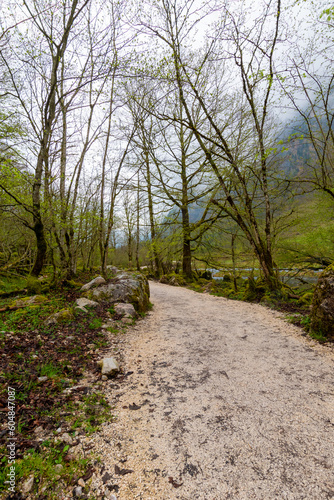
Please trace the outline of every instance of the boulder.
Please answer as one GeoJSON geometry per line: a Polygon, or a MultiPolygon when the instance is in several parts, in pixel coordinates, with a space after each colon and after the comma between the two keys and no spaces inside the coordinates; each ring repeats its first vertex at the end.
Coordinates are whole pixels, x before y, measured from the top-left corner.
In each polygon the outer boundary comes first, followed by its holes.
{"type": "Polygon", "coordinates": [[[120,302],[133,304],[134,308],[139,312],[143,312],[147,310],[149,303],[149,286],[147,278],[140,273],[131,272],[118,272],[116,276],[110,283],[98,286],[98,287],[84,292],[84,296],[92,300],[100,302],[105,301],[111,304],[120,302]]]}
{"type": "Polygon", "coordinates": [[[314,293],[312,302],[311,323],[311,328],[315,333],[320,333],[329,339],[334,341],[334,264],[332,264],[323,271],[319,277],[314,293]]]}
{"type": "Polygon", "coordinates": [[[105,358],[97,362],[97,365],[101,367],[101,374],[107,376],[111,376],[116,374],[119,370],[119,366],[117,362],[114,358],[110,357],[111,358],[105,358]]]}
{"type": "Polygon", "coordinates": [[[211,272],[207,270],[203,271],[200,275],[199,278],[207,280],[212,280],[212,272],[211,272]]]}
{"type": "Polygon", "coordinates": [[[90,289],[103,284],[106,284],[106,280],[103,277],[99,276],[97,277],[88,283],[86,284],[81,287],[81,291],[85,291],[90,290],[90,289]]]}
{"type": "Polygon", "coordinates": [[[133,305],[129,303],[116,303],[115,302],[114,307],[116,314],[124,316],[129,318],[130,317],[135,318],[137,315],[133,305]]]}

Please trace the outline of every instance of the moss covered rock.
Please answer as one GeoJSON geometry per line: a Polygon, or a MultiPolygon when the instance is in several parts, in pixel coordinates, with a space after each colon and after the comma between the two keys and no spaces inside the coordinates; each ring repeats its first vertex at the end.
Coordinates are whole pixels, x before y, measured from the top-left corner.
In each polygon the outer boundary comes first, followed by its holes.
{"type": "Polygon", "coordinates": [[[11,307],[25,307],[32,306],[41,305],[48,301],[48,300],[45,296],[41,295],[36,295],[34,296],[21,298],[14,301],[11,305],[11,307]]]}
{"type": "Polygon", "coordinates": [[[42,284],[40,280],[35,277],[31,276],[28,276],[26,285],[27,291],[27,292],[29,295],[40,294],[42,290],[42,284]]]}
{"type": "Polygon", "coordinates": [[[311,324],[311,328],[315,333],[320,333],[329,339],[334,341],[334,263],[325,269],[320,276],[314,292],[312,303],[311,324]]]}
{"type": "Polygon", "coordinates": [[[149,286],[147,278],[142,274],[138,272],[124,272],[122,271],[117,273],[116,277],[111,282],[86,291],[82,294],[89,299],[99,302],[103,301],[111,303],[122,302],[132,303],[137,312],[144,312],[148,309],[149,303],[149,286]]]}
{"type": "Polygon", "coordinates": [[[161,275],[160,282],[160,283],[167,284],[174,286],[184,286],[186,285],[186,281],[183,276],[175,273],[170,273],[162,276],[161,275]]]}
{"type": "Polygon", "coordinates": [[[247,281],[246,287],[243,296],[243,300],[252,302],[255,301],[260,301],[265,295],[267,291],[267,288],[265,282],[261,279],[257,279],[256,281],[253,277],[249,277],[247,281]]]}
{"type": "Polygon", "coordinates": [[[63,309],[58,312],[53,314],[47,318],[46,323],[47,325],[60,323],[72,321],[74,318],[73,313],[71,310],[67,309],[63,309]]]}

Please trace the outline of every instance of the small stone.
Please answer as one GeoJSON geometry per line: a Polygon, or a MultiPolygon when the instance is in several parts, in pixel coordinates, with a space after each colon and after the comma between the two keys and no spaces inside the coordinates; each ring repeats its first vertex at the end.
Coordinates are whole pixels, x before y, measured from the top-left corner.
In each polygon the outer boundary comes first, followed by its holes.
{"type": "Polygon", "coordinates": [[[116,496],[113,494],[107,489],[106,490],[104,495],[106,499],[111,500],[117,500],[116,496]]]}
{"type": "Polygon", "coordinates": [[[32,355],[32,357],[31,355],[32,359],[36,359],[39,357],[36,355],[32,355]]]}
{"type": "Polygon", "coordinates": [[[56,464],[54,468],[55,468],[55,470],[59,472],[60,471],[63,469],[63,465],[61,464],[56,464]]]}
{"type": "Polygon", "coordinates": [[[34,480],[34,476],[32,475],[23,483],[22,488],[21,490],[23,494],[29,493],[31,490],[33,486],[34,480]]]}
{"type": "Polygon", "coordinates": [[[102,377],[101,377],[103,381],[109,380],[107,379],[109,378],[105,375],[102,375],[102,377]]]}
{"type": "Polygon", "coordinates": [[[102,324],[101,328],[103,329],[107,329],[113,326],[113,323],[104,323],[106,324],[102,324]]]}
{"type": "Polygon", "coordinates": [[[82,487],[85,487],[85,483],[83,479],[81,477],[78,481],[78,485],[82,487]]]}
{"type": "Polygon", "coordinates": [[[63,443],[64,442],[67,444],[71,445],[73,443],[73,439],[68,433],[64,433],[61,437],[63,443]]]}
{"type": "Polygon", "coordinates": [[[110,357],[111,358],[105,358],[102,360],[98,361],[98,366],[101,366],[101,371],[102,375],[113,375],[119,371],[119,366],[117,362],[114,358],[110,357]]]}
{"type": "Polygon", "coordinates": [[[38,382],[44,382],[49,379],[48,378],[47,376],[46,376],[41,376],[43,377],[38,377],[38,382]]]}
{"type": "Polygon", "coordinates": [[[95,348],[95,344],[89,344],[86,346],[90,349],[94,349],[95,348]]]}
{"type": "Polygon", "coordinates": [[[82,297],[83,298],[78,298],[76,301],[77,306],[80,308],[92,307],[96,307],[98,306],[98,302],[90,300],[86,298],[82,297]]]}
{"type": "Polygon", "coordinates": [[[82,487],[80,486],[76,486],[78,487],[74,488],[73,493],[74,498],[78,498],[82,497],[83,493],[82,491],[82,487]]]}
{"type": "Polygon", "coordinates": [[[56,433],[60,434],[62,430],[60,426],[59,428],[56,429],[56,433]]]}
{"type": "Polygon", "coordinates": [[[115,312],[120,315],[124,315],[128,317],[132,317],[133,318],[137,316],[135,309],[133,305],[129,303],[115,303],[114,306],[115,312]]]}
{"type": "Polygon", "coordinates": [[[45,431],[44,430],[42,426],[40,426],[34,429],[34,433],[37,435],[41,434],[45,431]]]}

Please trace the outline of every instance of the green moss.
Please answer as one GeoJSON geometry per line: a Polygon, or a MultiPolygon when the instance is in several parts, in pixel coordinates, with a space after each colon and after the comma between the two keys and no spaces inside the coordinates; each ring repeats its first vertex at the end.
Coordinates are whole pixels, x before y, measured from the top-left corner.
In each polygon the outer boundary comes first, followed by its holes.
{"type": "Polygon", "coordinates": [[[36,277],[30,276],[28,276],[26,284],[27,292],[29,295],[33,295],[40,294],[42,291],[42,284],[36,277]]]}
{"type": "Polygon", "coordinates": [[[311,325],[311,330],[317,334],[319,332],[324,336],[331,340],[334,340],[334,263],[326,268],[320,276],[314,293],[312,302],[311,325]]]}

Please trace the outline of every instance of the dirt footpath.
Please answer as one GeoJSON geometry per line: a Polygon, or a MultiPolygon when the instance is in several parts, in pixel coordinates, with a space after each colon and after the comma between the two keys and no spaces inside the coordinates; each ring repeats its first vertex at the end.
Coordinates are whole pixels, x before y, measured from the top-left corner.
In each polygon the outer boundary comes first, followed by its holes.
{"type": "MultiPolygon", "coordinates": [[[[334,499],[334,403],[333,350],[320,347],[302,337],[299,330],[283,321],[279,314],[259,306],[196,293],[183,288],[151,283],[151,298],[154,308],[128,337],[125,354],[126,364],[125,371],[134,371],[128,375],[126,391],[122,386],[117,407],[118,423],[105,427],[99,443],[106,469],[118,485],[114,490],[117,500],[157,500],[182,499],[186,500],[261,499],[334,499]],[[108,435],[116,445],[111,447],[108,435]]],[[[111,382],[109,389],[114,396],[117,389],[111,382]]]]}

